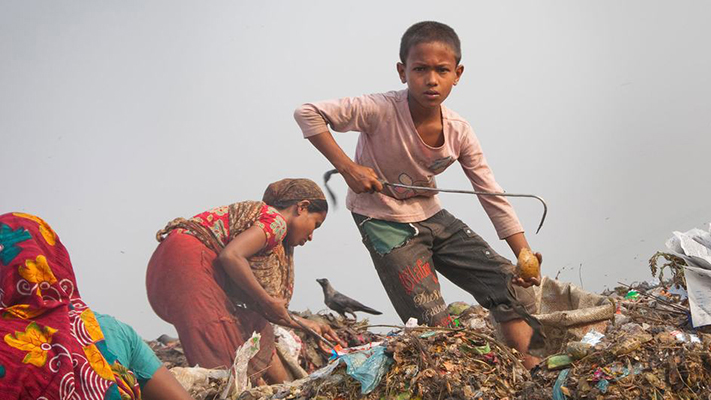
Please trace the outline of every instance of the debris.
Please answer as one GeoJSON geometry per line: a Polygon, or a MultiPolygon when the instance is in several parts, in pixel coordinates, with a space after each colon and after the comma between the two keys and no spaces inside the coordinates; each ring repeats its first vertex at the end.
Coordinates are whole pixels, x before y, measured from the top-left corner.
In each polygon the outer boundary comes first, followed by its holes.
{"type": "Polygon", "coordinates": [[[630,290],[625,297],[625,299],[630,300],[636,300],[639,296],[639,292],[635,290],[630,290]]]}
{"type": "MultiPolygon", "coordinates": [[[[559,399],[630,399],[645,398],[668,399],[708,399],[711,392],[711,326],[694,329],[689,320],[689,300],[671,291],[671,281],[652,281],[619,286],[600,295],[589,293],[569,284],[549,282],[544,278],[544,287],[538,292],[544,329],[558,329],[559,336],[554,335],[555,346],[548,347],[544,363],[529,373],[521,364],[521,355],[496,340],[495,330],[485,309],[463,303],[452,303],[447,309],[458,324],[458,328],[436,328],[421,326],[370,326],[367,321],[354,321],[330,314],[299,313],[302,317],[329,324],[349,346],[330,355],[320,350],[316,339],[299,331],[294,332],[302,341],[298,362],[312,375],[289,383],[252,388],[239,395],[239,400],[372,399],[428,400],[433,399],[559,399]],[[353,371],[369,363],[367,377],[362,379],[353,371]],[[368,331],[375,327],[392,329],[388,334],[368,331]]],[[[209,378],[203,393],[190,392],[197,399],[217,399],[228,379],[209,378]]],[[[150,343],[165,355],[172,357],[179,353],[179,343],[166,345],[150,343]]]]}
{"type": "Polygon", "coordinates": [[[229,379],[229,371],[216,369],[207,369],[199,367],[175,367],[169,370],[178,381],[191,395],[195,400],[211,399],[215,399],[221,394],[229,379]]]}
{"type": "Polygon", "coordinates": [[[570,341],[580,341],[584,335],[593,329],[602,332],[606,330],[610,322],[614,317],[616,309],[615,303],[607,297],[585,291],[573,284],[543,277],[540,287],[534,287],[538,313],[533,315],[541,322],[546,339],[544,348],[538,349],[530,349],[531,353],[539,357],[544,357],[560,353],[565,350],[566,343],[570,341]]]}
{"type": "Polygon", "coordinates": [[[592,346],[594,346],[600,342],[601,340],[605,335],[593,329],[592,329],[586,333],[581,340],[581,343],[588,344],[592,346]]]}
{"type": "Polygon", "coordinates": [[[382,378],[388,370],[393,361],[391,357],[385,354],[385,346],[377,346],[371,349],[347,354],[338,359],[344,361],[347,366],[346,373],[361,383],[361,394],[369,394],[379,383],[382,378]]]}
{"type": "Polygon", "coordinates": [[[542,369],[532,376],[534,384],[518,395],[519,399],[557,399],[603,398],[630,399],[646,398],[675,399],[708,398],[711,382],[711,336],[701,331],[692,332],[684,311],[689,306],[677,296],[667,297],[663,294],[665,282],[659,282],[656,287],[650,283],[644,282],[633,287],[622,286],[606,293],[618,306],[618,313],[629,318],[631,322],[607,326],[604,336],[599,332],[590,331],[585,340],[597,338],[598,342],[593,344],[586,355],[570,364],[570,368],[560,371],[542,369]],[[640,294],[634,299],[624,299],[631,289],[640,294]],[[567,371],[562,381],[563,371],[567,371]]]}
{"type": "Polygon", "coordinates": [[[562,354],[560,355],[555,355],[548,358],[546,363],[548,370],[557,370],[568,367],[573,363],[574,359],[570,356],[566,354],[562,354]]]}
{"type": "Polygon", "coordinates": [[[251,387],[251,384],[248,373],[248,362],[258,353],[260,346],[260,340],[261,334],[254,332],[250,338],[236,350],[234,362],[230,370],[228,382],[221,395],[222,398],[233,398],[251,387]]]}
{"type": "Polygon", "coordinates": [[[179,340],[171,341],[169,344],[165,345],[158,339],[154,341],[147,341],[148,346],[152,349],[157,356],[163,363],[164,366],[169,369],[176,367],[188,367],[188,364],[179,340]]]}

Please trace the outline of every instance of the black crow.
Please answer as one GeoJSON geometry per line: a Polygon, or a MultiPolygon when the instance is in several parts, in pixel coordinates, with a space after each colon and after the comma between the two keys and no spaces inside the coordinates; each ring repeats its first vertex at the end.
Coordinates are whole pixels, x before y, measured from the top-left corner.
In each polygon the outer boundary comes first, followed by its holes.
{"type": "Polygon", "coordinates": [[[383,313],[366,306],[357,301],[342,294],[334,289],[330,284],[328,279],[324,278],[315,280],[323,287],[325,305],[326,304],[331,310],[335,311],[343,317],[346,318],[345,314],[348,313],[352,315],[357,319],[355,313],[353,312],[360,311],[375,315],[379,315],[383,313]]]}

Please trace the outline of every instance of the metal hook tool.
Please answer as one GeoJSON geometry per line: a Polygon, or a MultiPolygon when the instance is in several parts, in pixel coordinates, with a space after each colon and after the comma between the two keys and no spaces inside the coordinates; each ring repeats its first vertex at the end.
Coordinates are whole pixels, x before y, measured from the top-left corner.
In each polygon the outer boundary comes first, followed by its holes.
{"type": "MultiPolygon", "coordinates": [[[[541,202],[543,206],[543,212],[536,234],[540,231],[547,215],[547,204],[542,198],[536,195],[528,194],[518,194],[502,192],[491,192],[467,190],[448,189],[444,189],[433,187],[429,187],[409,185],[388,182],[381,180],[380,181],[383,185],[392,187],[405,189],[448,193],[465,194],[491,196],[520,197],[534,198],[541,202]]],[[[324,183],[332,199],[335,203],[335,197],[328,185],[328,181],[332,175],[339,172],[334,169],[327,171],[324,175],[324,183]]]]}

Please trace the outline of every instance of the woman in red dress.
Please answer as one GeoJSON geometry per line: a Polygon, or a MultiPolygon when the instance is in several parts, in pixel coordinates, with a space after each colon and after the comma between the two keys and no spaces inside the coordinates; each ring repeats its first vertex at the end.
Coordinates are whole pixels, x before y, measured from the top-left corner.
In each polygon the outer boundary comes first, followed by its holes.
{"type": "MultiPolygon", "coordinates": [[[[319,186],[309,179],[285,179],[269,185],[261,201],[245,201],[207,211],[188,219],[176,218],[157,234],[159,245],[148,264],[147,275],[148,299],[153,309],[161,318],[175,326],[189,364],[208,368],[231,367],[237,349],[255,332],[261,333],[260,350],[250,362],[248,372],[255,382],[263,375],[267,383],[283,382],[289,377],[275,351],[273,323],[299,329],[286,310],[293,292],[293,249],[311,240],[315,229],[324,222],[328,209],[325,197],[319,186]]],[[[326,325],[300,319],[303,324],[333,341],[341,343],[334,331],[326,325]]]]}

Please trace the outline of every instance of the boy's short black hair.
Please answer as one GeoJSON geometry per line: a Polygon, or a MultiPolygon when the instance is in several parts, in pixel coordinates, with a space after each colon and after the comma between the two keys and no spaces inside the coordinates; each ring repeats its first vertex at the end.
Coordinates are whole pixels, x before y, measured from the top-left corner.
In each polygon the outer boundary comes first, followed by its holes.
{"type": "Polygon", "coordinates": [[[452,28],[445,24],[433,21],[423,21],[413,25],[406,31],[402,37],[400,47],[400,58],[402,63],[405,64],[408,56],[409,51],[412,47],[421,43],[434,42],[440,42],[449,46],[455,54],[457,66],[461,59],[461,48],[460,41],[457,34],[452,28]]]}

